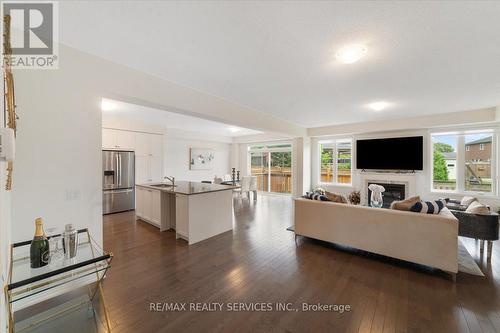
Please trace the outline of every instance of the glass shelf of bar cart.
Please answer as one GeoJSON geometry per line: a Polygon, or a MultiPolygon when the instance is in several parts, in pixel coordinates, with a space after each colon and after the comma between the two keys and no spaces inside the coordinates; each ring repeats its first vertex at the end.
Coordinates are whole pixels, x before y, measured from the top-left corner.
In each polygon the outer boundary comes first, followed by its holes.
{"type": "Polygon", "coordinates": [[[86,326],[89,332],[103,332],[103,326],[93,306],[94,297],[99,294],[105,317],[105,324],[106,330],[110,331],[110,324],[101,283],[110,265],[113,254],[104,252],[92,238],[87,229],[80,229],[78,233],[78,243],[76,256],[70,259],[65,258],[61,248],[57,246],[60,235],[53,235],[48,237],[51,250],[51,259],[46,266],[34,269],[30,267],[30,241],[16,243],[11,245],[11,263],[8,283],[5,287],[9,313],[9,332],[16,332],[67,332],[70,325],[75,325],[75,320],[81,319],[86,322],[79,323],[86,326]],[[61,304],[44,309],[39,305],[40,311],[36,311],[37,303],[45,302],[52,297],[68,294],[84,286],[88,286],[88,293],[72,297],[61,304]],[[30,314],[17,321],[17,308],[30,314]],[[30,311],[23,310],[26,308],[35,309],[30,311]]]}

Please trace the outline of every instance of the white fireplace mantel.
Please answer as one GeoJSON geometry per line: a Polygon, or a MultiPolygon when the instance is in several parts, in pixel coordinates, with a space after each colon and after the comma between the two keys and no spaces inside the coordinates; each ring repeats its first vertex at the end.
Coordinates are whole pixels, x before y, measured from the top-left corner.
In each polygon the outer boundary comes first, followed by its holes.
{"type": "Polygon", "coordinates": [[[405,186],[405,194],[407,198],[416,195],[416,183],[417,173],[402,173],[368,172],[360,172],[359,177],[361,188],[360,194],[361,198],[361,204],[366,205],[368,202],[368,183],[400,184],[405,186]]]}

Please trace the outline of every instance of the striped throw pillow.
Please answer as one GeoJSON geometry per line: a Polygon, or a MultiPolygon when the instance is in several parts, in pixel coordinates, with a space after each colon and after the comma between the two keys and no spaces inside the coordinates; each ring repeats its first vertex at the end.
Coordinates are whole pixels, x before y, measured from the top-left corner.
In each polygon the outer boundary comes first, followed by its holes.
{"type": "Polygon", "coordinates": [[[309,199],[313,200],[326,201],[330,201],[327,196],[318,193],[310,192],[306,192],[306,197],[309,199]]]}
{"type": "Polygon", "coordinates": [[[410,211],[419,213],[430,214],[439,214],[441,211],[446,205],[444,201],[442,200],[439,200],[435,201],[420,201],[414,204],[410,209],[410,211]]]}

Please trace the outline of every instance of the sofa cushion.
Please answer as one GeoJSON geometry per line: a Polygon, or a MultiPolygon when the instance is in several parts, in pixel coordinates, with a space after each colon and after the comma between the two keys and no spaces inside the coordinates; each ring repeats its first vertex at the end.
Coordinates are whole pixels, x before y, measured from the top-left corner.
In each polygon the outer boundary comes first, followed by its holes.
{"type": "Polygon", "coordinates": [[[416,203],[411,207],[410,211],[419,213],[430,214],[439,214],[441,211],[445,206],[445,202],[441,200],[436,200],[438,201],[420,201],[416,203]]]}
{"type": "Polygon", "coordinates": [[[347,203],[347,199],[342,195],[333,193],[327,191],[326,190],[325,195],[329,200],[330,201],[338,203],[347,203]]]}
{"type": "Polygon", "coordinates": [[[307,192],[305,197],[312,200],[326,201],[330,201],[327,196],[317,193],[311,192],[307,192]]]}
{"type": "Polygon", "coordinates": [[[477,198],[470,196],[464,196],[459,204],[466,207],[468,207],[472,202],[477,201],[477,198]]]}
{"type": "Polygon", "coordinates": [[[392,209],[406,211],[410,211],[413,205],[414,205],[421,200],[419,196],[415,196],[404,200],[398,201],[393,201],[391,204],[390,208],[392,209]]]}
{"type": "Polygon", "coordinates": [[[467,208],[467,206],[464,206],[460,205],[460,202],[456,203],[457,202],[448,202],[446,205],[447,208],[451,210],[458,211],[465,211],[467,208]]]}
{"type": "Polygon", "coordinates": [[[465,212],[467,213],[485,215],[490,215],[490,212],[487,206],[482,204],[481,203],[477,201],[473,201],[468,207],[465,212]]]}

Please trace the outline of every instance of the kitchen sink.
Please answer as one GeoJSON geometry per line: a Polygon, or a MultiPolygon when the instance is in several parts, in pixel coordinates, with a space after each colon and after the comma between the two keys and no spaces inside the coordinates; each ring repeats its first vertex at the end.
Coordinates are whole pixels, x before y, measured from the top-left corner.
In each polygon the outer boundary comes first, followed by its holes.
{"type": "Polygon", "coordinates": [[[178,185],[166,184],[152,184],[149,186],[164,188],[172,188],[177,186],[178,185]]]}

